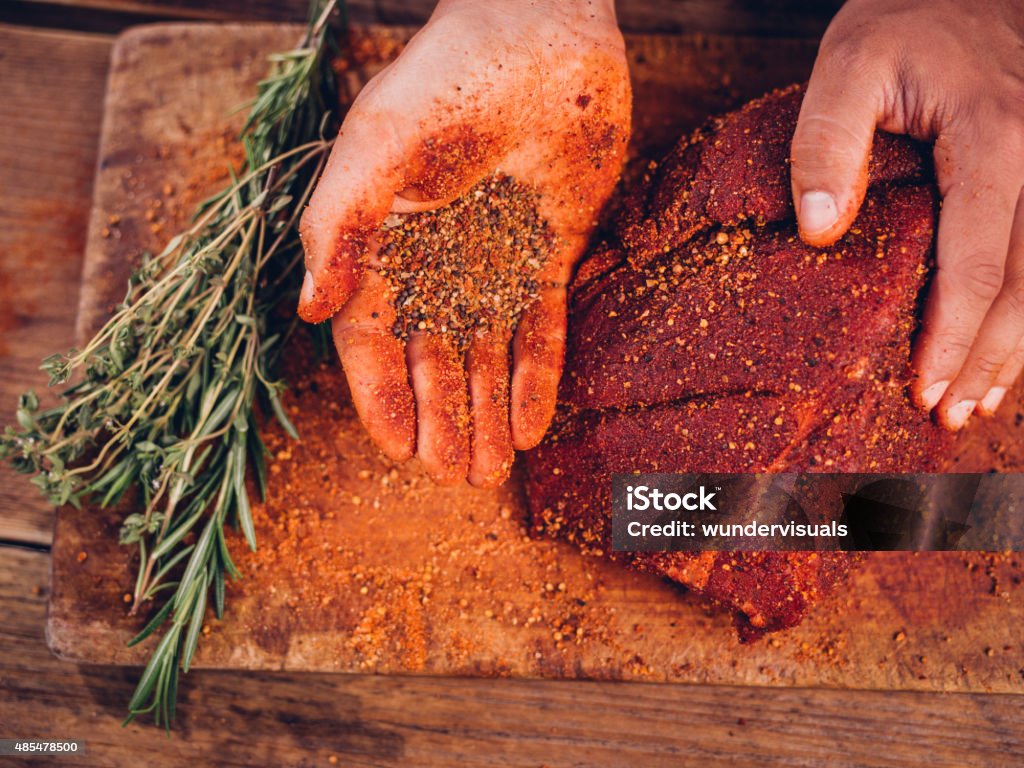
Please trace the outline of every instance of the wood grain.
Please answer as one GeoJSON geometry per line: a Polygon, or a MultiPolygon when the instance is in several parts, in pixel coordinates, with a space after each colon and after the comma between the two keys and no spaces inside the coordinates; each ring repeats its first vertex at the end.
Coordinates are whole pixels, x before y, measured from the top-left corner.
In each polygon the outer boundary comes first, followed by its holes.
{"type": "MultiPolygon", "coordinates": [[[[93,179],[106,72],[111,46],[111,38],[18,30],[0,25],[0,80],[4,89],[3,117],[0,121],[0,380],[0,412],[5,423],[16,407],[18,395],[28,388],[46,389],[46,379],[38,369],[42,357],[70,346],[78,299],[81,265],[93,179]]],[[[0,539],[46,544],[52,537],[52,509],[34,488],[4,465],[0,470],[0,539]]]]}
{"type": "MultiPolygon", "coordinates": [[[[630,684],[481,680],[196,671],[184,680],[179,732],[170,739],[150,725],[119,726],[138,671],[119,667],[79,665],[58,661],[46,650],[43,635],[49,564],[48,554],[0,546],[0,727],[4,735],[87,738],[91,753],[79,765],[120,766],[193,764],[323,766],[333,754],[341,765],[500,766],[577,765],[830,766],[1015,766],[1024,763],[1024,697],[630,684]]],[[[0,121],[0,153],[4,152],[11,120],[18,120],[17,146],[30,167],[46,162],[52,149],[50,104],[71,104],[79,91],[102,93],[104,74],[97,65],[90,80],[56,70],[25,94],[28,109],[6,111],[0,121]]],[[[80,53],[99,44],[95,38],[72,35],[61,38],[6,28],[0,30],[0,81],[6,93],[48,66],[46,58],[70,50],[72,61],[89,61],[80,53]],[[33,51],[15,69],[5,57],[17,49],[33,51]]],[[[87,203],[87,193],[51,201],[52,243],[82,239],[85,219],[61,212],[87,203]]],[[[0,525],[6,526],[36,500],[34,487],[3,474],[0,525]]],[[[31,243],[36,228],[18,219],[0,231],[0,269],[6,262],[12,243],[31,243]]],[[[7,186],[9,155],[0,154],[0,214],[21,204],[18,187],[7,186]]],[[[99,98],[77,105],[77,125],[85,133],[99,133],[99,98]]],[[[71,139],[79,149],[62,153],[69,168],[92,168],[96,145],[71,139]]],[[[49,509],[39,504],[40,512],[28,535],[34,541],[49,540],[49,509]]],[[[41,264],[55,271],[75,254],[44,248],[37,255],[41,264]]],[[[51,339],[25,342],[33,358],[50,349],[51,339]]],[[[2,299],[17,302],[28,286],[18,283],[2,299]]],[[[32,328],[46,328],[45,318],[33,318],[32,328]]],[[[48,765],[19,759],[17,765],[48,765]]]]}
{"type": "MultiPolygon", "coordinates": [[[[60,765],[116,766],[249,765],[302,766],[325,765],[380,766],[665,766],[698,765],[704,768],[829,765],[840,768],[920,765],[926,748],[928,766],[953,768],[1017,766],[1024,762],[1024,697],[648,685],[636,683],[548,682],[302,674],[253,674],[195,671],[184,680],[176,730],[172,739],[153,727],[136,723],[123,730],[120,723],[137,674],[136,670],[62,662],[47,654],[41,634],[47,589],[47,556],[39,553],[0,547],[0,602],[5,614],[0,629],[0,718],[4,737],[71,738],[87,740],[87,759],[61,758],[60,765]]],[[[18,765],[52,765],[44,761],[18,761],[18,765]]]]}
{"type": "MultiPolygon", "coordinates": [[[[330,368],[301,374],[287,401],[306,438],[293,445],[271,429],[267,437],[277,461],[271,471],[271,503],[255,511],[261,553],[253,557],[236,546],[237,560],[248,577],[231,590],[228,621],[212,622],[196,662],[204,667],[531,677],[568,677],[772,685],[980,691],[1024,691],[1024,649],[1016,635],[1024,616],[1024,595],[1018,558],[981,555],[877,555],[800,627],[759,644],[741,645],[726,616],[709,612],[665,582],[578,553],[564,542],[527,540],[522,492],[514,481],[499,491],[435,488],[413,464],[393,468],[372,447],[355,417],[338,371],[330,368]],[[322,471],[324,493],[288,487],[288,466],[322,471]],[[330,429],[303,430],[301,420],[326,404],[333,409],[330,429]]],[[[81,331],[86,334],[102,320],[121,288],[131,254],[159,248],[175,227],[166,207],[149,217],[165,183],[175,190],[192,189],[191,175],[226,158],[224,116],[258,77],[260,53],[291,40],[295,31],[269,26],[216,28],[193,26],[143,28],[120,40],[114,55],[84,278],[81,331]],[[202,64],[188,58],[186,50],[210,51],[202,64]]],[[[667,144],[708,115],[806,75],[814,52],[809,42],[697,36],[679,38],[631,36],[628,41],[636,95],[635,156],[659,156],[667,144]]],[[[139,663],[149,649],[124,646],[139,624],[127,618],[121,598],[131,588],[132,552],[115,545],[119,512],[61,510],[54,552],[55,580],[48,631],[51,646],[65,657],[92,662],[139,663]]],[[[372,35],[382,50],[392,51],[405,30],[372,35]]],[[[355,80],[364,81],[375,68],[356,69],[355,80]]]]}

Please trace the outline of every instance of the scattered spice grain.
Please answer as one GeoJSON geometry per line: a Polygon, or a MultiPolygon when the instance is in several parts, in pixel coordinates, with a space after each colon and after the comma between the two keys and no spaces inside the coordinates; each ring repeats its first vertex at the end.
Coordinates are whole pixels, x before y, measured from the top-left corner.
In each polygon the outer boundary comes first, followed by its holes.
{"type": "Polygon", "coordinates": [[[481,181],[460,198],[443,208],[423,213],[389,216],[380,233],[379,268],[388,285],[397,317],[392,330],[397,337],[405,339],[416,330],[450,337],[462,351],[476,334],[499,330],[514,330],[521,313],[538,297],[538,274],[545,265],[554,244],[554,235],[538,212],[538,193],[509,176],[499,174],[481,181]]]}

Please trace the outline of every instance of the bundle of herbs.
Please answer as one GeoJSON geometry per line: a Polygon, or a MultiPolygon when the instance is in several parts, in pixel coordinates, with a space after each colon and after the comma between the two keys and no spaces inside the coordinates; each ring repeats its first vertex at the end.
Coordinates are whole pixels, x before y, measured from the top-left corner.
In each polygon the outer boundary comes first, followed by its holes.
{"type": "Polygon", "coordinates": [[[247,480],[263,492],[266,451],[257,430],[257,409],[273,414],[296,437],[278,397],[286,384],[275,376],[277,357],[294,322],[278,309],[283,300],[294,302],[302,272],[302,251],[297,232],[298,219],[333,144],[326,138],[338,99],[330,58],[339,1],[313,0],[306,35],[296,49],[270,57],[270,73],[260,84],[241,138],[246,159],[225,190],[203,203],[189,229],[173,238],[159,255],[143,257],[116,312],[84,348],[48,358],[43,365],[52,386],[68,384],[55,407],[43,409],[34,393],[21,396],[16,427],[8,427],[0,440],[0,454],[35,483],[55,505],[91,503],[109,507],[131,492],[133,512],[125,517],[119,540],[138,549],[139,560],[131,611],[153,614],[132,645],[162,632],[130,702],[127,722],[145,712],[166,728],[173,720],[179,674],[190,669],[208,607],[223,616],[226,578],[239,578],[226,542],[226,525],[240,529],[251,548],[256,547],[247,480]]]}

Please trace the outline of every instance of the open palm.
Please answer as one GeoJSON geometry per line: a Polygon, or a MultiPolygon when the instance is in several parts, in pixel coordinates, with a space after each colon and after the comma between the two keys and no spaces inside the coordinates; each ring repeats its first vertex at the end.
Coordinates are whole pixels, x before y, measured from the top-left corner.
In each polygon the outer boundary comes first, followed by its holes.
{"type": "Polygon", "coordinates": [[[388,456],[400,460],[417,454],[436,481],[495,485],[507,478],[515,449],[527,449],[538,443],[552,418],[563,356],[566,320],[566,285],[618,177],[629,133],[630,89],[623,45],[610,2],[452,2],[443,2],[397,60],[366,85],[348,113],[329,162],[301,222],[308,270],[298,312],[312,323],[333,317],[334,337],[356,408],[371,436],[388,456]],[[500,171],[537,191],[539,212],[556,237],[554,251],[539,275],[539,298],[525,310],[515,331],[489,330],[476,335],[464,352],[447,336],[415,330],[405,342],[392,332],[396,316],[384,277],[374,269],[376,234],[388,214],[433,210],[449,204],[482,179],[500,171]]]}

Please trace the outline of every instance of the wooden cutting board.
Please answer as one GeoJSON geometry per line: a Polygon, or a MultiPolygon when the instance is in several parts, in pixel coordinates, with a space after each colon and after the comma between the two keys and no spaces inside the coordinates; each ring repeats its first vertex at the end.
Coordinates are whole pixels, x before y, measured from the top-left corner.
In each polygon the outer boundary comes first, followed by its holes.
{"type": "MultiPolygon", "coordinates": [[[[579,553],[564,542],[528,539],[521,486],[517,478],[498,491],[434,488],[414,463],[393,467],[368,443],[349,404],[340,372],[334,364],[296,362],[297,382],[286,400],[304,438],[294,444],[270,426],[265,436],[272,452],[270,500],[254,511],[261,550],[248,554],[240,538],[231,543],[245,578],[230,588],[225,621],[209,619],[197,658],[199,667],[506,676],[967,691],[1024,691],[1024,567],[1016,554],[876,554],[799,627],[751,645],[740,644],[728,616],[708,609],[676,586],[579,553]],[[317,491],[301,490],[292,481],[319,477],[317,491]],[[303,431],[315,412],[320,428],[303,431]]],[[[137,29],[122,37],[114,49],[83,280],[79,336],[90,334],[121,295],[131,260],[144,250],[158,250],[202,198],[224,181],[241,115],[231,111],[245,102],[263,71],[265,53],[290,46],[299,30],[280,26],[159,25],[137,29]]],[[[814,57],[815,41],[647,36],[628,39],[636,96],[634,157],[656,157],[684,130],[773,87],[807,78],[814,57]]],[[[134,568],[132,552],[115,544],[121,512],[60,509],[53,551],[53,584],[48,625],[49,645],[61,657],[89,663],[141,664],[151,647],[125,648],[142,621],[126,616],[134,568]]],[[[377,29],[360,32],[359,57],[344,75],[353,92],[398,51],[409,30],[377,29]]]]}

